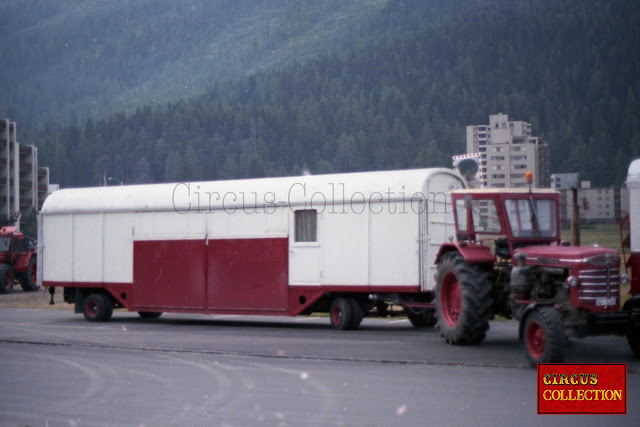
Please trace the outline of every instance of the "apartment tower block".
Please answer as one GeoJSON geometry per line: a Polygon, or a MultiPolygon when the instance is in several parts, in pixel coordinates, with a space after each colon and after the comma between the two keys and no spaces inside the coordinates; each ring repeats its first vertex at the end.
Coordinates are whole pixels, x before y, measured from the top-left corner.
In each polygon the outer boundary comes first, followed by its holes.
{"type": "Polygon", "coordinates": [[[480,178],[482,186],[491,188],[514,187],[527,187],[528,185],[525,179],[525,172],[530,171],[534,173],[534,187],[539,188],[549,187],[549,169],[548,146],[541,138],[532,135],[530,123],[519,121],[510,121],[507,114],[500,113],[495,115],[489,115],[489,125],[477,125],[467,126],[466,133],[467,154],[480,153],[480,178]]]}

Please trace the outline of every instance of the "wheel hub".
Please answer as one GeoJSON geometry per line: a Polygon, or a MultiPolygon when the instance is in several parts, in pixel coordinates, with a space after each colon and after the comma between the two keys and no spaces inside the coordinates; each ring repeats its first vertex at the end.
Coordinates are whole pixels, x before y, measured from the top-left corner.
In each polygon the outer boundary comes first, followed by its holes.
{"type": "Polygon", "coordinates": [[[92,317],[94,317],[97,315],[98,311],[98,304],[94,301],[92,300],[87,303],[86,308],[87,313],[92,317]]]}
{"type": "Polygon", "coordinates": [[[443,282],[441,299],[443,316],[446,323],[450,326],[455,326],[457,323],[460,315],[461,307],[461,294],[460,285],[454,273],[447,273],[443,282]]]}
{"type": "Polygon", "coordinates": [[[536,321],[529,324],[526,334],[529,351],[534,358],[539,358],[543,355],[545,346],[545,339],[544,332],[540,324],[536,321]]]}
{"type": "Polygon", "coordinates": [[[342,311],[338,305],[332,308],[331,317],[334,325],[337,325],[341,323],[342,319],[342,311]]]}

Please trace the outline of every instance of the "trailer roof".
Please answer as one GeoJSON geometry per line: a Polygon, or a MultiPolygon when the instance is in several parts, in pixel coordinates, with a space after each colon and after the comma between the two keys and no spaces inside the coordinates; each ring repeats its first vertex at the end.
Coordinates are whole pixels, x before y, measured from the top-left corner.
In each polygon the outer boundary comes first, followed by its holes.
{"type": "Polygon", "coordinates": [[[235,180],[95,187],[58,190],[47,197],[41,210],[42,214],[121,211],[149,211],[172,210],[184,213],[193,210],[204,211],[218,209],[248,208],[270,206],[332,203],[411,199],[417,193],[442,192],[465,187],[464,179],[457,172],[443,168],[369,172],[235,180]],[[437,177],[442,177],[446,180],[442,183],[437,177]],[[449,186],[443,189],[442,185],[449,186]]]}
{"type": "Polygon", "coordinates": [[[479,188],[477,189],[456,190],[452,193],[487,194],[516,194],[529,193],[529,192],[537,194],[553,194],[558,192],[553,189],[545,188],[533,189],[529,190],[528,188],[479,188]]]}

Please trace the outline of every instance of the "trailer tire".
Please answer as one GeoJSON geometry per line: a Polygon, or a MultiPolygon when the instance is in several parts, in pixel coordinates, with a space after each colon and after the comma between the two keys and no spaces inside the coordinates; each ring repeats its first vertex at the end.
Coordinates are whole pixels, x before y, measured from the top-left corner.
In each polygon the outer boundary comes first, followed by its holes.
{"type": "Polygon", "coordinates": [[[330,311],[329,315],[331,324],[336,330],[346,330],[351,329],[353,320],[353,309],[348,299],[339,296],[338,298],[334,299],[330,307],[330,311]]]}
{"type": "Polygon", "coordinates": [[[388,317],[389,312],[388,305],[387,303],[383,301],[380,301],[375,304],[377,316],[385,318],[388,317]]]}
{"type": "Polygon", "coordinates": [[[139,316],[144,319],[151,319],[160,317],[164,313],[160,312],[138,312],[139,316]]]}
{"type": "Polygon", "coordinates": [[[103,294],[91,294],[84,298],[82,305],[82,311],[86,320],[92,322],[102,322],[107,321],[111,318],[113,311],[113,305],[109,297],[103,294]]]}
{"type": "Polygon", "coordinates": [[[491,288],[486,279],[486,275],[474,266],[467,263],[459,252],[449,252],[443,255],[438,265],[436,277],[435,302],[437,323],[441,333],[446,342],[452,344],[478,344],[483,340],[488,329],[492,303],[491,294],[491,288]]]}
{"type": "Polygon", "coordinates": [[[32,292],[38,290],[37,279],[37,260],[36,256],[32,256],[29,262],[28,268],[25,273],[20,274],[19,279],[23,291],[28,292],[32,292]]]}
{"type": "Polygon", "coordinates": [[[562,318],[559,312],[551,306],[542,306],[531,311],[523,320],[522,338],[524,351],[531,365],[535,368],[538,363],[559,363],[563,362],[566,350],[567,342],[562,318]]]}
{"type": "Polygon", "coordinates": [[[365,312],[363,307],[361,303],[355,298],[349,298],[349,302],[351,306],[352,314],[352,320],[349,329],[358,329],[364,317],[365,312]]]}
{"type": "Polygon", "coordinates": [[[7,264],[2,264],[0,267],[0,294],[3,294],[11,292],[13,288],[14,278],[15,276],[13,268],[7,264]]]}
{"type": "Polygon", "coordinates": [[[413,327],[417,328],[434,327],[437,321],[434,310],[426,308],[421,310],[414,310],[411,308],[406,308],[406,312],[408,319],[413,327]]]}

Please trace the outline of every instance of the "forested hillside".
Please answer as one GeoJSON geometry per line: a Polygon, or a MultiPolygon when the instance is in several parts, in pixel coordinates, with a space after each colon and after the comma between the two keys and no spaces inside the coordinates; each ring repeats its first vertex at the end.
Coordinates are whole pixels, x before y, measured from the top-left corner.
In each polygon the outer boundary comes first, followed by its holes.
{"type": "Polygon", "coordinates": [[[65,128],[51,122],[28,135],[29,142],[40,146],[41,163],[51,166],[53,180],[65,186],[98,185],[105,175],[123,178],[125,183],[193,180],[290,174],[308,167],[313,173],[449,165],[451,156],[465,151],[465,125],[488,123],[488,115],[504,111],[514,120],[531,121],[534,133],[549,141],[552,173],[576,171],[596,185],[621,185],[630,159],[640,155],[640,8],[636,1],[583,1],[563,0],[548,2],[518,0],[436,1],[387,1],[343,36],[339,51],[321,52],[234,80],[217,79],[203,95],[162,105],[140,107],[133,113],[117,113],[105,119],[82,119],[65,128]]]}
{"type": "Polygon", "coordinates": [[[21,122],[36,123],[48,118],[66,120],[74,115],[82,119],[125,110],[135,111],[135,107],[147,104],[163,104],[171,100],[200,94],[217,80],[236,79],[256,71],[270,69],[275,65],[337,50],[351,39],[351,35],[386,3],[380,0],[363,0],[353,1],[329,0],[300,2],[289,0],[129,0],[124,1],[70,0],[3,0],[0,4],[0,89],[10,117],[21,122]]]}

